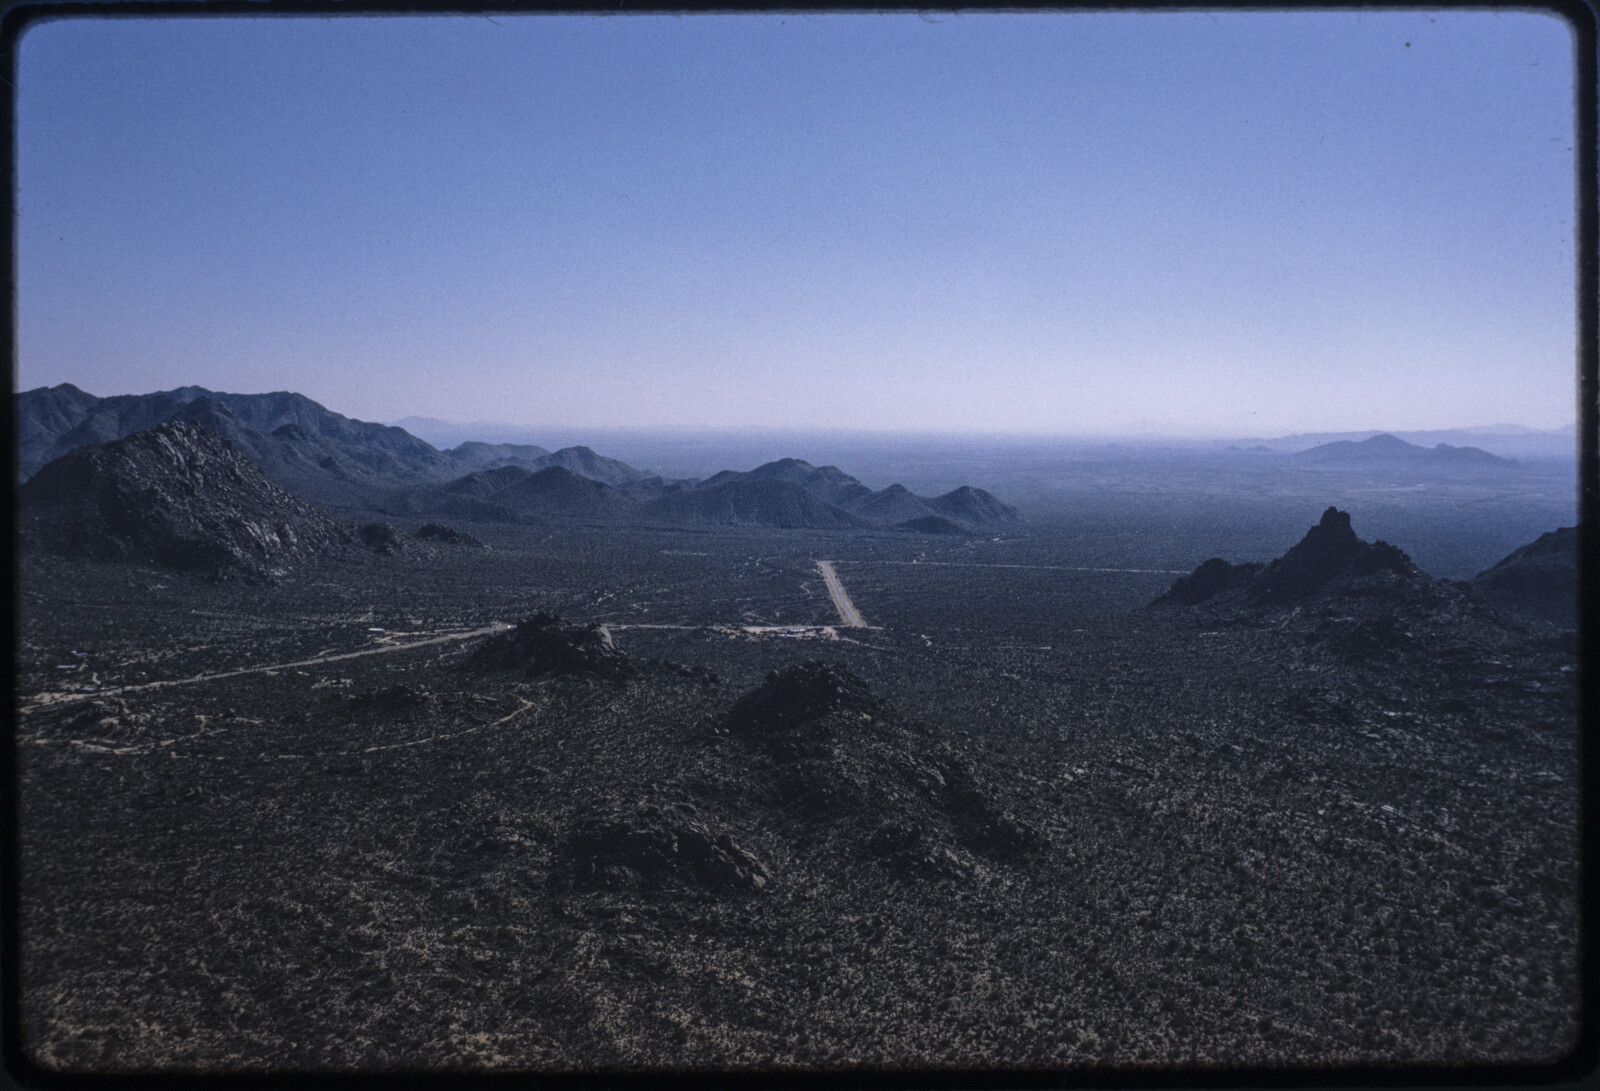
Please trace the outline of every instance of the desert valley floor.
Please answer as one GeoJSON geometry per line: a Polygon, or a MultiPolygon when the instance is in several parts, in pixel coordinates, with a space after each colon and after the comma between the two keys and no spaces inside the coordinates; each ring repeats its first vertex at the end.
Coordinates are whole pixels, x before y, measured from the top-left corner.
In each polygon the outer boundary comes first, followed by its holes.
{"type": "Polygon", "coordinates": [[[1502,623],[1450,595],[1366,591],[1270,611],[1149,604],[1194,564],[1151,567],[1144,550],[1036,530],[963,541],[884,532],[648,529],[573,525],[471,528],[490,548],[416,539],[404,524],[395,551],[308,563],[276,583],[218,582],[132,565],[24,556],[20,582],[18,761],[24,1050],[42,1067],[75,1070],[743,1068],[1539,1062],[1567,1051],[1578,1028],[1576,643],[1570,630],[1502,623]],[[865,625],[847,625],[816,562],[828,561],[865,625]],[[557,656],[534,671],[524,637],[557,656]]]}

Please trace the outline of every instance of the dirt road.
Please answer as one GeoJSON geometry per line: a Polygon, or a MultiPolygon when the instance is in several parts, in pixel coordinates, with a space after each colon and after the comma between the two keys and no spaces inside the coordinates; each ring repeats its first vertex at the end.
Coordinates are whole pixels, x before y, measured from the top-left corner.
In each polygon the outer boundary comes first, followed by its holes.
{"type": "Polygon", "coordinates": [[[830,595],[844,625],[853,628],[865,628],[866,623],[844,589],[830,561],[820,560],[816,564],[826,583],[830,595]]]}
{"type": "Polygon", "coordinates": [[[838,563],[923,566],[1001,568],[1088,572],[1187,575],[1192,570],[1170,570],[1143,568],[1097,567],[1003,563],[927,561],[923,560],[852,560],[838,563]]]}
{"type": "Polygon", "coordinates": [[[289,662],[250,667],[184,678],[66,693],[61,692],[37,694],[30,708],[52,703],[100,697],[178,685],[185,685],[248,674],[302,667],[373,655],[391,653],[425,646],[462,640],[501,632],[512,626],[497,622],[483,628],[440,636],[404,644],[385,644],[354,651],[289,662]]]}

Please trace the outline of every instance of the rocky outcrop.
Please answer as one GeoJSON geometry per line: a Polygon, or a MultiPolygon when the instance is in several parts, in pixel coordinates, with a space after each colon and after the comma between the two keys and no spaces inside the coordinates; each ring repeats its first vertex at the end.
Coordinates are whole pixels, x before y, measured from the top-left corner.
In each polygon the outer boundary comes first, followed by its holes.
{"type": "Polygon", "coordinates": [[[1233,592],[1250,605],[1263,606],[1283,604],[1310,598],[1333,586],[1384,573],[1412,583],[1432,583],[1399,548],[1382,541],[1368,543],[1355,536],[1349,514],[1330,506],[1302,540],[1280,557],[1265,566],[1257,562],[1231,564],[1217,557],[1206,561],[1192,573],[1175,581],[1169,590],[1154,601],[1159,604],[1196,605],[1233,592]]]}
{"type": "Polygon", "coordinates": [[[357,536],[363,545],[381,555],[390,555],[404,551],[404,546],[398,530],[393,524],[379,521],[364,524],[357,529],[357,536]]]}
{"type": "Polygon", "coordinates": [[[196,424],[170,423],[117,440],[78,448],[43,467],[19,491],[21,534],[27,546],[70,556],[127,560],[213,575],[233,573],[255,578],[278,576],[297,563],[339,551],[351,541],[350,533],[318,509],[269,481],[258,468],[219,435],[196,424]]]}
{"type": "Polygon", "coordinates": [[[634,668],[626,654],[616,647],[608,630],[598,625],[574,625],[563,622],[561,618],[542,611],[518,624],[513,630],[490,638],[473,657],[472,663],[480,667],[495,669],[521,668],[529,679],[541,675],[588,674],[618,680],[631,676],[634,668]]]}
{"type": "Polygon", "coordinates": [[[762,735],[780,733],[836,712],[846,711],[871,713],[878,704],[863,681],[846,668],[811,659],[781,671],[771,671],[762,685],[739,700],[727,716],[727,725],[731,730],[762,735]]]}
{"type": "Polygon", "coordinates": [[[812,659],[769,674],[763,684],[737,701],[724,722],[724,730],[762,749],[772,761],[777,802],[811,830],[807,841],[837,837],[853,843],[852,854],[876,860],[893,875],[956,879],[970,877],[978,865],[973,854],[1012,866],[1023,865],[1049,842],[1037,829],[995,801],[996,795],[977,767],[948,747],[930,747],[924,732],[871,690],[859,676],[842,666],[812,659]]]}
{"type": "Polygon", "coordinates": [[[1357,537],[1352,528],[1349,514],[1330,506],[1324,513],[1318,525],[1310,529],[1302,540],[1248,582],[1246,592],[1252,603],[1273,604],[1311,596],[1335,580],[1346,580],[1388,571],[1407,576],[1421,575],[1403,551],[1385,542],[1366,543],[1357,537]]]}

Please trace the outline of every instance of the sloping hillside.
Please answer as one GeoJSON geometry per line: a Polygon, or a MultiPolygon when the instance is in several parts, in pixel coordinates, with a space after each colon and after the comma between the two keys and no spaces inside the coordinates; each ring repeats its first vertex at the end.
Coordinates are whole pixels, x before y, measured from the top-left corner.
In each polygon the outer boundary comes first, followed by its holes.
{"type": "Polygon", "coordinates": [[[1564,527],[1543,535],[1533,542],[1521,547],[1488,569],[1462,584],[1463,589],[1472,597],[1497,609],[1520,617],[1570,628],[1577,625],[1578,563],[1578,528],[1564,527]]]}
{"type": "Polygon", "coordinates": [[[269,481],[258,468],[218,434],[195,424],[169,423],[113,441],[79,448],[44,466],[19,491],[21,533],[26,546],[70,556],[127,560],[213,574],[232,572],[259,577],[280,574],[293,565],[337,550],[350,541],[350,534],[313,506],[269,481]]]}

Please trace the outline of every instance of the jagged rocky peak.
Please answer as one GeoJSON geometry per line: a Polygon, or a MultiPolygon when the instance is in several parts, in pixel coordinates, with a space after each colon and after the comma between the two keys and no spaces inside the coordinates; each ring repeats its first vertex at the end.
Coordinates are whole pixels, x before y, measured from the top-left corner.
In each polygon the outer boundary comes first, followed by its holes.
{"type": "Polygon", "coordinates": [[[171,422],[117,440],[80,447],[46,465],[18,491],[24,540],[33,547],[68,555],[130,560],[219,575],[231,571],[259,577],[279,574],[292,565],[348,544],[351,536],[323,512],[269,481],[258,468],[217,433],[195,423],[171,422]]]}
{"type": "Polygon", "coordinates": [[[1309,596],[1339,577],[1354,578],[1388,570],[1403,575],[1415,575],[1417,570],[1403,551],[1383,541],[1368,543],[1358,538],[1352,529],[1350,514],[1329,506],[1316,526],[1312,527],[1301,541],[1250,581],[1248,594],[1257,603],[1274,603],[1309,596]]]}
{"type": "Polygon", "coordinates": [[[1268,565],[1252,562],[1233,565],[1219,558],[1209,559],[1189,575],[1179,579],[1155,602],[1194,605],[1230,592],[1238,592],[1253,605],[1273,605],[1311,597],[1332,584],[1388,572],[1403,579],[1426,580],[1403,551],[1383,541],[1367,543],[1356,536],[1348,513],[1330,506],[1299,543],[1268,565]]]}

